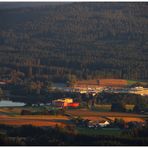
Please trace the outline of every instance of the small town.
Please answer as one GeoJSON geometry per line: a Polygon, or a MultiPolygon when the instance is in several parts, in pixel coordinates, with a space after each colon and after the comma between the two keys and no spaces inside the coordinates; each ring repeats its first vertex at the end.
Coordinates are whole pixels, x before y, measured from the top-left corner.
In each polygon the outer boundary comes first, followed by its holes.
{"type": "MultiPolygon", "coordinates": [[[[148,89],[141,86],[136,86],[138,82],[134,83],[130,86],[127,80],[115,79],[99,79],[101,80],[96,80],[80,81],[70,86],[62,85],[62,87],[57,86],[51,87],[53,86],[48,87],[48,92],[46,91],[48,99],[39,102],[40,98],[36,98],[33,102],[28,102],[27,100],[22,102],[16,102],[15,97],[20,100],[26,96],[11,95],[9,88],[10,84],[12,88],[14,84],[1,80],[0,87],[1,85],[1,99],[0,103],[1,109],[1,114],[8,115],[10,114],[5,112],[7,110],[11,110],[13,114],[18,116],[1,119],[0,123],[13,124],[14,121],[15,125],[19,114],[24,118],[26,115],[28,120],[28,116],[38,116],[42,115],[45,116],[49,115],[49,117],[54,115],[55,117],[58,116],[64,117],[65,122],[55,122],[54,124],[46,123],[44,121],[46,118],[42,121],[42,117],[40,120],[42,122],[41,125],[44,124],[47,126],[60,125],[74,125],[79,128],[89,128],[94,129],[106,128],[104,129],[110,128],[114,130],[127,129],[131,127],[144,127],[147,123],[144,118],[147,117],[147,110],[144,111],[143,115],[133,115],[137,117],[131,117],[133,113],[143,113],[143,109],[135,112],[136,106],[132,104],[126,104],[124,112],[119,110],[122,108],[115,110],[118,115],[114,117],[114,112],[112,115],[112,111],[114,111],[113,104],[105,103],[97,103],[98,96],[100,96],[103,94],[107,94],[118,95],[127,94],[143,96],[147,96],[146,91],[148,89]],[[62,98],[58,97],[58,93],[64,93],[69,97],[64,97],[62,98]],[[53,93],[56,97],[50,98],[49,96],[53,93]],[[6,97],[8,99],[2,99],[2,97],[6,97]],[[68,119],[69,123],[66,123],[68,119]],[[133,85],[135,83],[135,87],[133,85]],[[140,93],[143,92],[143,94],[140,93]]],[[[18,124],[27,124],[31,123],[32,125],[36,125],[35,119],[31,120],[25,123],[23,119],[18,122],[18,124]]],[[[38,96],[41,96],[43,89],[40,87],[35,91],[38,96]]]]}

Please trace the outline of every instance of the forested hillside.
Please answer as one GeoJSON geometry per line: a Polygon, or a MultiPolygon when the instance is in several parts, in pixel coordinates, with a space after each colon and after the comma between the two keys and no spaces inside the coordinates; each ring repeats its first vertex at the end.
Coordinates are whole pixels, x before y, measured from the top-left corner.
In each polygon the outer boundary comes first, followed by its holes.
{"type": "Polygon", "coordinates": [[[30,76],[37,79],[47,79],[52,81],[65,82],[70,79],[76,78],[79,79],[104,78],[122,78],[127,79],[148,80],[148,3],[65,3],[67,4],[50,5],[30,8],[4,9],[0,9],[0,76],[12,73],[16,70],[22,73],[22,78],[30,76]]]}

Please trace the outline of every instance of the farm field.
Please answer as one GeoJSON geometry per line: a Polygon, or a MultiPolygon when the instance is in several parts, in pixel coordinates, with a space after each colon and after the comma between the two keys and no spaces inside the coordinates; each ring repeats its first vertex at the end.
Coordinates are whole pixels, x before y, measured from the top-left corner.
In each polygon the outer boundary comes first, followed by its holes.
{"type": "MultiPolygon", "coordinates": [[[[101,111],[102,111],[106,112],[111,111],[111,104],[95,104],[95,106],[96,110],[101,111]]],[[[130,104],[126,104],[128,105],[125,105],[125,108],[128,110],[133,110],[133,109],[135,105],[130,104]]]]}
{"type": "Polygon", "coordinates": [[[18,107],[4,107],[0,108],[0,114],[11,115],[19,115],[21,112],[22,108],[18,107]]]}
{"type": "Polygon", "coordinates": [[[106,119],[110,120],[114,120],[116,118],[121,118],[125,120],[125,122],[136,121],[140,122],[145,120],[143,119],[148,117],[148,115],[135,114],[131,113],[127,113],[111,112],[100,112],[92,111],[85,109],[79,109],[77,110],[69,110],[68,109],[67,114],[69,114],[73,116],[79,116],[85,119],[93,120],[96,121],[96,120],[100,121],[105,119],[108,120],[106,119]]]}
{"type": "MultiPolygon", "coordinates": [[[[139,122],[144,122],[144,119],[143,118],[135,117],[120,117],[120,116],[117,118],[121,118],[126,122],[136,121],[139,122]]],[[[113,121],[116,120],[114,119],[118,117],[116,117],[109,117],[107,118],[113,121]]]]}
{"type": "Polygon", "coordinates": [[[101,86],[126,86],[128,84],[127,81],[128,80],[120,79],[100,79],[99,84],[101,86]]]}
{"type": "Polygon", "coordinates": [[[144,117],[147,117],[147,115],[138,114],[132,113],[127,113],[113,112],[101,112],[93,111],[86,109],[77,109],[73,110],[67,110],[67,113],[75,116],[79,115],[80,116],[110,116],[119,117],[117,116],[124,117],[142,117],[140,118],[144,117]]]}
{"type": "MultiPolygon", "coordinates": [[[[57,115],[20,115],[21,109],[23,108],[18,107],[14,108],[16,107],[11,108],[8,107],[4,108],[0,108],[0,124],[15,125],[19,126],[20,125],[26,125],[30,124],[34,126],[53,126],[57,125],[64,126],[68,124],[69,124],[69,119],[67,116],[57,115]]],[[[144,121],[144,118],[148,118],[148,115],[144,115],[129,113],[110,112],[103,112],[95,111],[91,111],[87,109],[76,109],[74,110],[68,110],[67,109],[66,114],[69,114],[73,116],[79,116],[83,118],[84,119],[88,119],[94,121],[111,120],[111,121],[115,119],[116,118],[121,118],[125,120],[125,122],[136,121],[140,122],[144,121]]],[[[33,111],[33,108],[29,108],[32,109],[33,111]]]]}
{"type": "MultiPolygon", "coordinates": [[[[0,110],[0,114],[11,115],[20,115],[22,110],[25,109],[23,110],[35,111],[35,112],[44,110],[46,107],[31,107],[28,106],[24,107],[1,107],[0,110]]],[[[50,109],[49,106],[46,108],[50,109]]]]}
{"type": "Polygon", "coordinates": [[[128,84],[131,85],[137,83],[139,81],[133,80],[127,80],[128,84]]]}
{"type": "Polygon", "coordinates": [[[74,85],[76,87],[88,87],[89,86],[93,87],[102,86],[100,87],[104,86],[102,87],[106,86],[110,86],[115,87],[113,86],[117,87],[118,85],[118,87],[127,86],[128,84],[128,80],[120,79],[94,79],[92,80],[86,80],[76,81],[74,85]]]}
{"type": "Polygon", "coordinates": [[[134,84],[139,83],[143,85],[146,85],[147,83],[147,82],[135,80],[127,80],[128,84],[130,85],[134,84]]]}
{"type": "Polygon", "coordinates": [[[0,116],[0,124],[13,125],[28,125],[30,124],[34,126],[53,126],[57,125],[64,126],[67,124],[68,118],[65,116],[55,116],[51,115],[53,116],[49,115],[27,115],[23,116],[19,115],[15,116],[1,115],[0,116]]]}
{"type": "Polygon", "coordinates": [[[35,126],[54,126],[56,125],[63,126],[67,125],[68,119],[69,121],[68,117],[60,115],[20,115],[22,109],[28,109],[33,111],[40,110],[43,108],[29,107],[3,107],[1,108],[0,109],[0,124],[13,125],[19,126],[20,125],[30,125],[28,124],[35,126]]]}

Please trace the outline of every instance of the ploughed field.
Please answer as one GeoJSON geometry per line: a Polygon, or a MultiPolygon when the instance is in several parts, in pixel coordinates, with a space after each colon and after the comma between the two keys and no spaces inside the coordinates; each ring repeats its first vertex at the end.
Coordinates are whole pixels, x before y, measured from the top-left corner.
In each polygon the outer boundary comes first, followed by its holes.
{"type": "MultiPolygon", "coordinates": [[[[68,116],[58,115],[20,115],[20,112],[22,108],[10,108],[6,107],[8,108],[0,108],[0,124],[15,125],[17,126],[22,125],[28,125],[30,124],[34,126],[57,126],[55,125],[64,126],[70,124],[70,119],[68,116]]],[[[110,112],[105,112],[91,111],[87,109],[76,109],[74,110],[67,110],[66,113],[74,117],[75,115],[76,117],[80,116],[84,119],[87,119],[95,121],[109,120],[112,121],[116,118],[121,118],[125,120],[127,122],[133,121],[137,121],[139,122],[144,121],[145,118],[148,118],[148,115],[144,115],[129,113],[110,112]]]]}
{"type": "Polygon", "coordinates": [[[23,108],[18,107],[14,108],[16,107],[12,108],[7,107],[5,108],[0,108],[0,124],[15,125],[25,125],[42,126],[54,126],[56,125],[63,126],[67,125],[68,119],[69,121],[68,117],[60,115],[20,115],[21,109],[23,108]]]}
{"type": "Polygon", "coordinates": [[[116,118],[122,118],[125,122],[136,121],[140,122],[144,121],[145,118],[148,118],[148,115],[144,115],[131,113],[127,113],[111,112],[104,112],[92,111],[85,109],[79,109],[75,110],[69,110],[68,109],[67,114],[74,116],[79,116],[83,118],[83,119],[87,119],[96,121],[109,120],[114,120],[116,118]]]}
{"type": "Polygon", "coordinates": [[[75,86],[83,87],[86,86],[111,86],[109,87],[113,86],[111,87],[117,86],[122,87],[128,85],[128,80],[120,79],[100,79],[96,80],[87,80],[77,81],[75,84],[75,86]]]}
{"type": "Polygon", "coordinates": [[[63,126],[67,125],[68,118],[65,116],[61,116],[45,115],[24,115],[26,116],[18,115],[14,116],[6,115],[0,115],[0,124],[15,125],[26,125],[41,126],[57,126],[55,125],[63,126]]]}
{"type": "Polygon", "coordinates": [[[127,80],[119,79],[102,79],[99,81],[99,85],[102,86],[124,86],[128,84],[128,81],[127,80]]]}

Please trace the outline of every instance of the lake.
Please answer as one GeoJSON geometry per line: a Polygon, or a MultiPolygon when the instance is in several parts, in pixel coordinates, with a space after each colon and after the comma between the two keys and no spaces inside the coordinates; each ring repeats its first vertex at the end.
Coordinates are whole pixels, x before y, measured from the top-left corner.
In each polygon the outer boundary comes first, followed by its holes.
{"type": "Polygon", "coordinates": [[[5,100],[1,100],[0,103],[0,107],[19,107],[20,105],[20,107],[25,105],[25,103],[21,102],[16,102],[5,100]]]}

